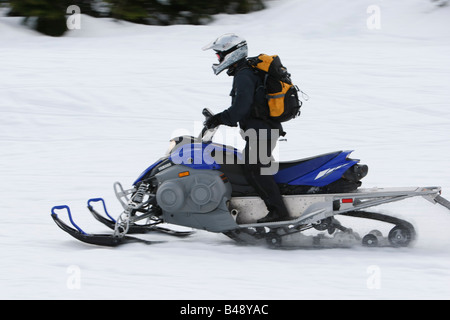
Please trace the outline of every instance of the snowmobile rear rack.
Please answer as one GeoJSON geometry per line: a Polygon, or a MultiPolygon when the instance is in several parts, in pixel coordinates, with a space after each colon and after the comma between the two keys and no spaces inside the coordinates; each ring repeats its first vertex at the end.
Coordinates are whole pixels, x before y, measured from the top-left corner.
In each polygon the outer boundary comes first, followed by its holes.
{"type": "Polygon", "coordinates": [[[280,226],[294,224],[307,224],[333,216],[343,214],[347,212],[362,210],[379,205],[398,201],[413,197],[420,196],[433,203],[438,203],[450,209],[450,202],[440,196],[441,187],[410,187],[408,188],[375,188],[359,189],[354,192],[350,193],[318,194],[293,195],[283,196],[285,203],[291,214],[292,220],[283,221],[266,224],[256,223],[257,220],[265,215],[263,201],[258,197],[240,197],[231,199],[231,206],[236,215],[236,221],[240,227],[246,228],[250,227],[269,226],[280,226]],[[241,215],[240,212],[245,212],[245,215],[241,215]]]}

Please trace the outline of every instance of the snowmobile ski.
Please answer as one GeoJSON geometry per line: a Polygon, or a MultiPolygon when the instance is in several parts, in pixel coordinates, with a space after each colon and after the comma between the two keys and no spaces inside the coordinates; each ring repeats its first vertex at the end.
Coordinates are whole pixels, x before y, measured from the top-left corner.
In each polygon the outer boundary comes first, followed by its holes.
{"type": "MultiPolygon", "coordinates": [[[[157,225],[164,222],[158,219],[153,222],[144,225],[132,224],[129,227],[127,234],[144,234],[152,232],[158,232],[178,237],[186,237],[193,234],[193,231],[179,231],[161,227],[157,225]]],[[[94,218],[109,228],[115,231],[116,220],[111,217],[107,211],[104,199],[100,198],[93,198],[88,200],[88,208],[94,218]],[[98,202],[102,202],[105,213],[108,218],[105,217],[97,212],[91,204],[93,202],[98,202]]]]}
{"type": "Polygon", "coordinates": [[[63,205],[53,207],[51,211],[52,213],[51,215],[56,224],[63,230],[75,238],[83,242],[90,244],[109,247],[116,247],[120,245],[132,243],[140,243],[147,244],[161,243],[161,241],[150,241],[142,239],[129,236],[118,237],[112,234],[90,234],[83,231],[73,220],[69,206],[63,205]],[[71,223],[75,228],[70,227],[59,218],[55,210],[67,210],[68,215],[71,223]]]}

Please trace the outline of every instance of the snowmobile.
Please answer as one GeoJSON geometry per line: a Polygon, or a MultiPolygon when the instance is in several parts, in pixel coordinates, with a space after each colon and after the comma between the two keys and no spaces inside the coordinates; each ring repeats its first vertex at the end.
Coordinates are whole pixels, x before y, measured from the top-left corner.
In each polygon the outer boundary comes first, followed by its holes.
{"type": "MultiPolygon", "coordinates": [[[[350,158],[351,151],[338,151],[300,160],[276,163],[278,170],[274,175],[290,214],[291,220],[263,223],[257,221],[268,213],[265,204],[245,178],[242,155],[236,148],[211,142],[217,129],[209,129],[205,127],[198,137],[184,136],[172,139],[167,153],[141,173],[130,189],[125,190],[119,182],[114,182],[114,192],[124,210],[116,220],[109,215],[103,198],[92,198],[87,201],[87,206],[92,215],[100,222],[114,231],[106,234],[90,234],[82,230],[74,221],[69,207],[65,205],[52,207],[51,217],[61,229],[80,241],[91,244],[112,247],[135,242],[150,244],[160,242],[147,240],[130,235],[158,232],[180,237],[190,236],[193,231],[176,231],[166,226],[174,225],[223,234],[239,243],[254,245],[267,245],[273,248],[311,247],[316,248],[366,246],[372,247],[381,246],[404,247],[410,246],[416,238],[416,231],[412,224],[403,219],[367,210],[375,206],[417,196],[421,196],[433,203],[438,203],[450,209],[450,202],[442,197],[440,187],[382,188],[360,188],[362,180],[368,173],[367,165],[360,164],[359,160],[350,158]],[[393,226],[385,237],[379,230],[373,230],[362,237],[339,221],[337,217],[353,217],[379,221],[393,226]],[[56,212],[66,210],[72,227],[61,220],[56,212]],[[102,203],[104,214],[100,214],[93,206],[97,203],[102,203]],[[304,233],[310,229],[319,233],[311,235],[304,233]]],[[[213,115],[206,107],[202,114],[207,118],[213,115]]]]}

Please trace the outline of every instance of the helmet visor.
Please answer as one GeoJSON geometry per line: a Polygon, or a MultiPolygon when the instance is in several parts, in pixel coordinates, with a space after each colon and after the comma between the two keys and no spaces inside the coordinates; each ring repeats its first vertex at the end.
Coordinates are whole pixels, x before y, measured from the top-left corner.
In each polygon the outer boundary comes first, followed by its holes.
{"type": "Polygon", "coordinates": [[[226,55],[226,53],[222,51],[216,51],[216,55],[218,59],[219,63],[223,62],[224,59],[226,55]]]}
{"type": "Polygon", "coordinates": [[[223,51],[215,50],[216,54],[217,57],[220,63],[223,62],[226,56],[236,50],[246,45],[246,42],[244,41],[240,43],[225,51],[223,51]]]}

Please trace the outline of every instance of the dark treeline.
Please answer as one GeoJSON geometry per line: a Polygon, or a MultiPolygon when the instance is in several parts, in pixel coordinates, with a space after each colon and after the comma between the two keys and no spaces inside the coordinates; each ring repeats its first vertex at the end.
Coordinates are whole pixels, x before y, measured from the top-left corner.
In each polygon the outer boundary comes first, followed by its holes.
{"type": "Polygon", "coordinates": [[[141,24],[158,25],[187,24],[206,24],[212,20],[212,15],[220,13],[241,14],[263,9],[264,5],[263,0],[5,0],[0,0],[4,4],[10,8],[9,15],[14,16],[23,16],[27,25],[42,33],[53,36],[61,36],[67,31],[66,20],[68,15],[67,8],[71,5],[77,5],[82,13],[96,17],[109,17],[141,24]]]}

